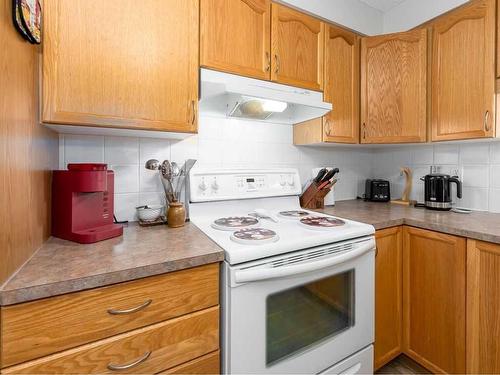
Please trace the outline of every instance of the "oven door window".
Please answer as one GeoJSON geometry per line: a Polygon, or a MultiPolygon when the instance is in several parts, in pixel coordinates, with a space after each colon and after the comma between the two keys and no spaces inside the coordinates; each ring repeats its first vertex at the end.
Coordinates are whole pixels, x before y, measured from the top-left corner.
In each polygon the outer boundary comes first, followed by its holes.
{"type": "Polygon", "coordinates": [[[354,325],[354,269],[347,272],[274,294],[267,297],[266,306],[266,363],[268,367],[285,358],[341,333],[354,325]]]}

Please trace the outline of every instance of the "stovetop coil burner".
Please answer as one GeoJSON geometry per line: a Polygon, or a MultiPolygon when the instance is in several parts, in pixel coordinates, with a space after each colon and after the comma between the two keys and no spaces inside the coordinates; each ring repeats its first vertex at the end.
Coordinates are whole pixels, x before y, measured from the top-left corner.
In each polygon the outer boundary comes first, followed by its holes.
{"type": "Polygon", "coordinates": [[[258,245],[270,243],[278,241],[279,237],[275,231],[269,229],[261,228],[253,228],[249,229],[242,229],[235,232],[231,235],[231,240],[238,243],[246,245],[258,245]]]}
{"type": "Polygon", "coordinates": [[[312,216],[310,217],[303,218],[299,221],[302,225],[310,229],[322,230],[326,230],[335,228],[346,225],[346,222],[340,219],[329,217],[312,216]]]}
{"type": "Polygon", "coordinates": [[[256,227],[260,225],[260,221],[256,218],[248,216],[236,217],[230,217],[220,218],[216,220],[212,223],[212,227],[219,230],[232,231],[238,230],[244,228],[249,228],[256,227]]]}
{"type": "Polygon", "coordinates": [[[279,212],[279,216],[284,218],[291,219],[298,219],[306,217],[310,215],[309,213],[305,211],[294,210],[291,210],[287,211],[283,211],[279,212]]]}

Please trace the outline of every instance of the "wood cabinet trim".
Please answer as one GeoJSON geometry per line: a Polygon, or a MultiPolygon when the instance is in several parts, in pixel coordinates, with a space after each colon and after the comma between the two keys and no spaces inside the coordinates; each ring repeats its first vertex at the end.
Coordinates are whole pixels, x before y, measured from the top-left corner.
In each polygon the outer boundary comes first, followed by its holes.
{"type": "MultiPolygon", "coordinates": [[[[407,226],[404,226],[403,231],[403,345],[404,353],[434,373],[446,373],[445,369],[441,368],[438,364],[432,362],[416,351],[412,348],[411,341],[412,340],[410,323],[414,321],[410,313],[410,307],[411,303],[419,303],[411,300],[411,280],[412,276],[411,267],[413,261],[410,255],[410,236],[419,236],[444,243],[452,246],[456,263],[455,265],[449,265],[450,269],[454,266],[462,271],[457,274],[452,274],[453,279],[458,285],[450,285],[451,291],[456,295],[450,297],[451,300],[458,303],[463,299],[463,311],[455,309],[450,306],[450,315],[447,319],[454,319],[454,326],[455,332],[447,332],[446,334],[454,336],[447,340],[454,343],[445,349],[450,351],[448,360],[452,361],[455,368],[449,370],[458,373],[465,373],[466,359],[465,349],[466,343],[466,319],[465,315],[466,303],[466,240],[465,238],[407,226]]],[[[431,299],[429,303],[435,302],[434,297],[429,296],[431,299]]],[[[432,331],[433,328],[425,327],[426,331],[432,331]]],[[[426,320],[426,324],[435,324],[429,320],[426,320]]],[[[440,327],[434,327],[435,331],[440,327]]],[[[438,350],[444,350],[442,347],[438,350]]]]}
{"type": "MultiPolygon", "coordinates": [[[[252,11],[262,16],[262,22],[260,30],[262,33],[262,38],[260,42],[262,46],[262,51],[255,51],[255,55],[260,63],[259,67],[255,67],[249,66],[248,59],[240,63],[234,61],[230,61],[223,55],[229,51],[240,50],[240,46],[234,46],[234,38],[240,38],[239,33],[235,31],[231,33],[222,33],[225,39],[223,44],[213,36],[219,32],[215,28],[225,26],[223,20],[219,20],[216,26],[211,24],[212,18],[219,19],[219,15],[215,14],[210,14],[213,10],[212,0],[201,0],[200,10],[200,66],[259,79],[270,80],[271,76],[271,0],[217,0],[217,4],[223,4],[228,1],[231,6],[240,2],[246,6],[252,11]]],[[[231,21],[242,22],[242,18],[237,14],[228,19],[231,21]]],[[[240,40],[248,44],[249,41],[240,40]]],[[[258,34],[253,36],[258,39],[258,34]]]]}
{"type": "MultiPolygon", "coordinates": [[[[496,0],[476,0],[435,20],[432,24],[433,28],[432,59],[432,75],[431,94],[432,102],[431,125],[433,142],[495,137],[496,131],[495,80],[496,76],[495,57],[496,26],[495,22],[496,12],[496,0]],[[455,75],[460,74],[464,67],[458,67],[454,70],[454,65],[443,67],[442,54],[448,53],[448,63],[453,64],[455,60],[451,59],[449,51],[442,49],[441,37],[465,22],[484,18],[484,29],[477,38],[484,38],[484,52],[474,56],[472,51],[466,50],[476,63],[467,62],[468,65],[479,66],[481,70],[476,69],[474,82],[482,81],[482,87],[480,92],[470,92],[470,88],[464,84],[462,88],[450,86],[454,84],[456,78],[449,78],[445,81],[440,72],[453,72],[458,69],[455,75]],[[442,98],[446,98],[448,107],[444,106],[447,112],[444,116],[441,107],[442,98]],[[477,103],[470,103],[470,98],[481,98],[481,108],[478,108],[477,103]],[[463,123],[459,129],[455,116],[461,116],[463,123]],[[456,109],[466,108],[468,112],[456,114],[456,109]],[[468,103],[468,107],[463,107],[460,103],[464,101],[468,103]],[[460,96],[451,100],[452,95],[460,96]],[[485,114],[489,112],[489,120],[485,114]],[[442,123],[444,117],[447,123],[442,123]],[[468,97],[459,97],[466,94],[468,97]],[[452,108],[454,104],[456,108],[452,108]]],[[[466,34],[463,30],[464,38],[471,40],[477,30],[468,30],[466,34]]],[[[460,44],[455,35],[455,48],[460,44]]]]}
{"type": "Polygon", "coordinates": [[[403,293],[402,277],[403,255],[402,226],[390,228],[376,231],[377,248],[375,261],[376,263],[376,278],[375,285],[376,289],[375,300],[375,342],[374,369],[377,370],[402,353],[403,309],[402,303],[403,293]],[[381,248],[379,240],[395,237],[390,248],[381,248]],[[387,284],[392,282],[395,278],[395,286],[393,283],[389,289],[387,284]],[[383,309],[382,317],[377,314],[383,309]],[[388,318],[392,318],[388,324],[388,318]],[[383,287],[379,284],[383,282],[383,287]],[[392,343],[392,347],[387,345],[392,343]],[[383,307],[379,305],[383,303],[383,307]]]}
{"type": "Polygon", "coordinates": [[[1,310],[3,324],[0,328],[2,367],[10,366],[111,336],[127,331],[217,305],[219,301],[219,264],[208,265],[94,289],[6,307],[1,310]],[[120,316],[108,315],[107,309],[124,309],[139,305],[149,299],[153,299],[152,304],[138,313],[120,316]],[[165,289],[166,282],[170,285],[170,289],[165,289]]]}
{"type": "MultiPolygon", "coordinates": [[[[368,144],[413,143],[422,143],[427,141],[427,92],[428,78],[427,74],[428,40],[426,28],[409,32],[362,38],[361,45],[361,143],[368,144]],[[408,54],[407,48],[396,47],[398,42],[417,44],[417,49],[412,52],[419,64],[419,70],[413,65],[406,67],[407,71],[419,72],[400,84],[401,88],[398,92],[392,83],[393,75],[385,78],[384,85],[377,83],[372,83],[372,87],[382,90],[386,93],[390,92],[398,98],[399,108],[389,112],[387,108],[378,110],[384,114],[391,113],[391,118],[399,128],[399,134],[395,133],[393,128],[390,134],[383,134],[387,128],[387,121],[380,120],[380,124],[371,124],[369,116],[374,100],[380,103],[380,98],[374,93],[370,94],[370,80],[376,79],[380,80],[384,78],[384,74],[369,71],[370,64],[381,64],[378,60],[368,62],[369,50],[375,50],[386,44],[388,50],[383,52],[387,55],[388,51],[393,53],[408,54]],[[413,85],[415,90],[410,90],[417,98],[417,102],[407,99],[407,103],[403,106],[403,87],[408,84],[413,85]],[[374,73],[378,76],[373,77],[374,73]]],[[[379,65],[379,70],[388,69],[379,65]]],[[[396,68],[401,70],[401,65],[396,68]]],[[[388,75],[388,71],[384,73],[388,75]]]]}
{"type": "MultiPolygon", "coordinates": [[[[182,75],[176,74],[175,79],[182,83],[172,94],[167,83],[171,86],[175,84],[168,80],[174,77],[155,71],[164,81],[151,79],[146,82],[151,91],[141,95],[134,95],[145,87],[137,89],[140,64],[132,65],[135,70],[131,77],[137,80],[124,84],[120,62],[106,66],[107,61],[113,58],[125,64],[129,60],[124,60],[128,53],[119,48],[105,50],[115,53],[112,58],[99,55],[96,59],[101,65],[86,63],[95,54],[100,54],[99,44],[91,42],[92,33],[83,16],[72,20],[72,28],[76,32],[87,33],[88,39],[84,45],[70,43],[61,18],[63,2],[49,1],[43,3],[43,7],[46,29],[43,47],[41,121],[50,124],[76,125],[179,132],[196,132],[197,128],[199,60],[199,4],[198,0],[187,0],[179,3],[178,14],[182,10],[182,20],[177,20],[188,32],[178,33],[184,37],[183,48],[168,52],[186,59],[184,66],[174,65],[173,70],[182,70],[182,75]],[[72,99],[66,92],[78,90],[80,95],[72,99]],[[156,98],[156,102],[164,102],[163,111],[150,99],[156,98]],[[66,72],[75,66],[79,68],[78,72],[73,68],[73,75],[66,72]],[[104,88],[100,92],[97,87],[101,82],[104,88]],[[138,102],[143,104],[138,110],[136,107],[138,102]],[[113,97],[121,98],[114,102],[113,97]],[[73,80],[68,83],[68,76],[73,80]],[[109,80],[104,83],[103,77],[109,80]],[[86,80],[80,77],[87,76],[86,80]]],[[[144,23],[147,13],[155,4],[149,3],[150,8],[133,13],[144,23]]],[[[153,64],[156,56],[142,56],[148,63],[153,64]]],[[[116,42],[118,31],[115,36],[106,39],[110,45],[116,42]]],[[[131,51],[137,51],[140,44],[135,40],[131,51]]],[[[72,12],[85,12],[74,4],[72,12]]],[[[158,22],[156,22],[152,32],[158,34],[158,22]]],[[[154,65],[167,69],[167,63],[154,65]]],[[[119,26],[124,29],[124,22],[119,26]]]]}
{"type": "Polygon", "coordinates": [[[500,305],[500,278],[499,274],[500,260],[500,245],[469,239],[467,239],[467,308],[466,312],[467,322],[467,336],[466,344],[467,356],[466,365],[468,374],[500,373],[500,356],[498,338],[498,329],[500,321],[498,313],[500,305]]]}
{"type": "Polygon", "coordinates": [[[59,373],[63,367],[65,372],[74,373],[88,373],[93,372],[108,373],[107,364],[111,361],[122,361],[126,363],[128,359],[138,357],[148,350],[152,352],[150,358],[138,367],[131,369],[125,373],[155,373],[173,367],[200,356],[214,351],[219,348],[219,306],[211,307],[211,308],[125,333],[58,353],[19,365],[3,369],[2,373],[8,374],[15,373],[29,374],[50,373],[59,373]],[[179,341],[175,335],[187,335],[186,337],[181,337],[179,341]],[[192,332],[195,336],[189,337],[192,332]]]}
{"type": "MultiPolygon", "coordinates": [[[[271,80],[280,83],[304,88],[319,91],[323,90],[324,56],[325,23],[320,20],[306,14],[280,4],[272,3],[271,8],[271,55],[272,60],[271,67],[271,80]],[[307,28],[311,33],[316,34],[317,51],[316,62],[314,69],[317,72],[314,81],[302,79],[300,77],[288,76],[281,72],[285,63],[281,54],[282,35],[280,33],[279,27],[281,22],[286,23],[298,23],[307,28]]],[[[302,64],[309,63],[308,61],[302,61],[302,64]]]]}
{"type": "MultiPolygon", "coordinates": [[[[339,103],[333,103],[334,108],[331,112],[324,116],[323,125],[323,142],[355,144],[359,144],[360,118],[360,79],[361,39],[355,34],[338,27],[330,25],[326,25],[324,55],[325,62],[324,71],[324,100],[328,101],[336,95],[350,95],[350,112],[344,108],[338,109],[339,103]],[[352,49],[351,54],[350,61],[338,60],[339,49],[333,52],[328,44],[336,39],[340,39],[352,49]],[[352,73],[349,87],[345,82],[346,79],[345,74],[338,74],[340,82],[335,82],[336,76],[334,76],[338,70],[342,71],[340,64],[349,64],[352,73]],[[342,134],[335,130],[338,129],[336,116],[340,116],[342,134]],[[350,129],[350,135],[345,131],[350,129]]],[[[337,100],[333,99],[330,101],[334,102],[337,100]]],[[[340,96],[339,101],[344,97],[340,96]]]]}

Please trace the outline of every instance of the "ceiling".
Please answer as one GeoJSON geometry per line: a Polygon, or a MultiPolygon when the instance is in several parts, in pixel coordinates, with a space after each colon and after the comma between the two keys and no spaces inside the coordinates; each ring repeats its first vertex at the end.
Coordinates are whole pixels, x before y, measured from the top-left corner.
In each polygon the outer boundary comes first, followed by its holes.
{"type": "Polygon", "coordinates": [[[395,7],[401,3],[405,1],[406,0],[359,0],[366,4],[383,12],[386,12],[395,7]]]}

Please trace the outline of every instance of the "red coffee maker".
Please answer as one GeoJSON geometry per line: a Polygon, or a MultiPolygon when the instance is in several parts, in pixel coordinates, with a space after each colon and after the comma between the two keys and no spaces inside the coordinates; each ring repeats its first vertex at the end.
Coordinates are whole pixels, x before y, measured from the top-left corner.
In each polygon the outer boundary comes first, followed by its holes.
{"type": "Polygon", "coordinates": [[[114,207],[114,172],[107,169],[107,164],[68,164],[68,170],[61,170],[53,171],[52,194],[52,236],[84,244],[92,243],[123,235],[123,226],[113,223],[114,207]]]}

